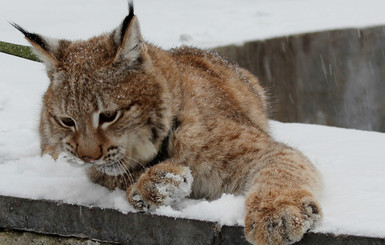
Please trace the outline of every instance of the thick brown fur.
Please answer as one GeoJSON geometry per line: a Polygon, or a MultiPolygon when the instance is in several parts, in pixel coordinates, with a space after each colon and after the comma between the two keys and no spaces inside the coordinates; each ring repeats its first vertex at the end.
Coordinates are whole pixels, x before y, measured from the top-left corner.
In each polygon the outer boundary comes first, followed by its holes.
{"type": "Polygon", "coordinates": [[[27,38],[37,34],[25,35],[40,59],[45,63],[51,83],[43,98],[40,126],[41,146],[42,154],[50,154],[55,158],[64,151],[71,157],[80,159],[89,165],[89,176],[92,181],[110,189],[119,188],[127,191],[127,200],[138,209],[151,210],[162,205],[170,205],[185,197],[215,199],[226,193],[247,196],[246,203],[245,233],[247,240],[254,244],[288,244],[298,241],[321,217],[321,210],[316,198],[321,186],[319,174],[307,158],[297,150],[275,141],[270,137],[267,118],[268,107],[265,94],[256,77],[244,69],[229,63],[214,53],[186,47],[166,51],[146,42],[142,38],[137,17],[132,12],[116,30],[84,41],[58,40],[42,36],[38,39],[27,38]],[[164,139],[168,140],[168,159],[154,166],[148,166],[158,153],[164,139]],[[173,127],[173,121],[178,121],[178,127],[173,127]]]}

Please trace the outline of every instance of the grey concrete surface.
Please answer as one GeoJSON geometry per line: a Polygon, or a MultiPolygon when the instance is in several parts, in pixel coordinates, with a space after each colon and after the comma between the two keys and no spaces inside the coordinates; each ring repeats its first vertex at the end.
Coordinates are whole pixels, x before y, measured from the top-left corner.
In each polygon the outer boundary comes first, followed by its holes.
{"type": "MultiPolygon", "coordinates": [[[[89,208],[82,206],[65,204],[44,200],[34,200],[5,196],[0,196],[0,227],[8,230],[0,232],[0,244],[28,244],[28,241],[38,244],[97,244],[101,242],[116,244],[205,244],[209,245],[248,244],[243,236],[243,227],[220,226],[216,223],[193,220],[179,219],[161,216],[154,216],[142,213],[133,213],[123,214],[115,210],[95,208],[89,208]],[[47,234],[43,236],[34,233],[47,234]]],[[[315,244],[328,244],[332,245],[347,244],[374,244],[385,244],[385,239],[349,236],[335,236],[327,234],[308,233],[298,244],[306,245],[315,244]]]]}
{"type": "Polygon", "coordinates": [[[61,245],[107,245],[110,243],[104,243],[88,239],[84,239],[71,237],[65,237],[49,235],[45,235],[31,232],[19,231],[12,230],[0,229],[0,245],[56,245],[60,244],[61,245]]]}
{"type": "Polygon", "coordinates": [[[89,208],[82,206],[54,203],[56,202],[41,200],[33,200],[4,196],[0,196],[0,227],[9,229],[29,231],[46,234],[84,238],[91,238],[100,241],[124,244],[192,244],[196,243],[201,244],[214,244],[217,234],[214,223],[193,220],[177,219],[160,216],[154,216],[142,213],[135,213],[123,214],[115,210],[95,208],[89,208]]]}

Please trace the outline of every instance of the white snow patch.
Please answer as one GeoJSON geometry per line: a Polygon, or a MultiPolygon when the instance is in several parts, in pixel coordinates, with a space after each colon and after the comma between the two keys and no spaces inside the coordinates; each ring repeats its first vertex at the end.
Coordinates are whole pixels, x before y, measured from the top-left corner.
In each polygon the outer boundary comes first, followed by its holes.
{"type": "MultiPolygon", "coordinates": [[[[135,12],[139,19],[144,38],[162,47],[169,48],[184,44],[207,48],[221,45],[234,44],[241,44],[246,41],[300,33],[348,27],[357,28],[385,24],[385,16],[382,12],[385,8],[385,1],[381,0],[289,0],[196,0],[190,1],[170,0],[166,1],[152,0],[136,0],[135,5],[135,12]]],[[[57,0],[20,0],[16,2],[11,0],[1,0],[0,5],[0,31],[3,41],[7,41],[27,44],[20,33],[11,26],[7,21],[13,21],[30,31],[60,38],[77,39],[84,39],[116,28],[128,13],[126,0],[113,1],[97,0],[80,1],[72,0],[63,1],[57,0]]]]}
{"type": "Polygon", "coordinates": [[[101,186],[91,183],[88,179],[85,169],[78,165],[70,164],[60,157],[56,162],[49,156],[45,155],[42,157],[38,156],[21,158],[22,159],[7,161],[0,165],[0,191],[1,195],[5,195],[19,197],[35,199],[58,200],[62,200],[66,203],[71,204],[85,205],[90,207],[95,206],[103,208],[111,208],[116,209],[124,213],[136,211],[126,202],[124,191],[117,190],[111,191],[101,186]]]}
{"type": "Polygon", "coordinates": [[[245,207],[245,197],[241,196],[235,196],[231,194],[223,194],[221,198],[213,201],[201,200],[184,200],[183,202],[179,203],[177,207],[165,206],[160,207],[156,209],[155,214],[168,216],[180,218],[185,218],[202,220],[207,221],[217,222],[223,225],[229,225],[244,226],[245,207]]]}
{"type": "Polygon", "coordinates": [[[171,179],[175,182],[173,183],[167,183],[159,184],[161,183],[156,184],[156,188],[157,188],[159,193],[167,197],[164,201],[164,205],[174,205],[174,204],[179,202],[185,198],[185,197],[189,196],[192,190],[191,188],[193,180],[190,169],[186,167],[183,172],[179,175],[180,174],[168,173],[166,174],[165,178],[171,179]],[[178,185],[174,185],[174,183],[178,183],[178,185]]]}

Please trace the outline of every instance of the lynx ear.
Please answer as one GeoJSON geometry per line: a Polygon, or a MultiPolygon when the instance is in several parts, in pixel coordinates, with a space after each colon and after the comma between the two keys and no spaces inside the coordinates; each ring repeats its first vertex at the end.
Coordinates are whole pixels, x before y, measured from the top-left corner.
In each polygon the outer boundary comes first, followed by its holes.
{"type": "Polygon", "coordinates": [[[129,2],[129,15],[125,18],[120,26],[113,32],[114,38],[115,43],[118,44],[118,48],[114,62],[123,62],[131,66],[139,65],[142,61],[143,55],[147,50],[145,42],[144,42],[141,34],[139,22],[137,18],[134,14],[133,2],[129,2]]]}
{"type": "Polygon", "coordinates": [[[54,54],[58,52],[57,51],[59,46],[59,40],[42,36],[34,33],[30,33],[18,25],[14,23],[11,23],[14,27],[24,34],[24,35],[27,40],[33,47],[32,49],[37,57],[46,65],[48,71],[52,70],[58,65],[58,61],[54,54]]]}

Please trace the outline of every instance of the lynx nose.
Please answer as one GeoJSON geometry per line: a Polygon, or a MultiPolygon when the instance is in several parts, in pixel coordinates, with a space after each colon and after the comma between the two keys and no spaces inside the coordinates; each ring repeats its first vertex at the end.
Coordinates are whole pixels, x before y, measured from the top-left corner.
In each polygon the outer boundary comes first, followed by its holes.
{"type": "Polygon", "coordinates": [[[92,157],[87,156],[83,156],[79,158],[82,158],[80,159],[87,163],[94,163],[97,159],[92,158],[92,157]]]}
{"type": "Polygon", "coordinates": [[[79,159],[80,159],[87,163],[93,163],[102,157],[103,153],[103,149],[101,143],[100,145],[92,139],[88,139],[88,140],[81,139],[78,143],[76,147],[76,153],[79,159]]]}

